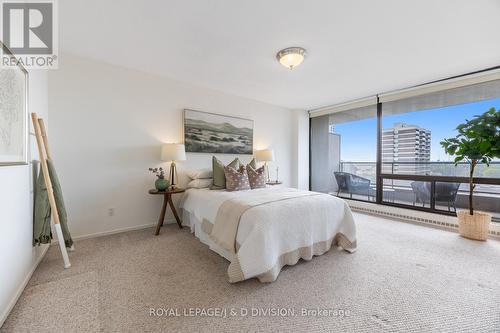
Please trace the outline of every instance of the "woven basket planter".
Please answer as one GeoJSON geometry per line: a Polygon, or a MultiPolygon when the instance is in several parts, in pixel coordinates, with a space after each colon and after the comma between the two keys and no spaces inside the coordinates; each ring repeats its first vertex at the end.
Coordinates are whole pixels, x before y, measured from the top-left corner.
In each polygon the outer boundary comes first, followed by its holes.
{"type": "Polygon", "coordinates": [[[460,235],[466,238],[476,240],[486,241],[488,237],[488,233],[491,220],[491,215],[483,212],[474,211],[474,215],[470,215],[468,211],[464,210],[462,211],[458,211],[457,213],[459,225],[459,231],[460,235]]]}

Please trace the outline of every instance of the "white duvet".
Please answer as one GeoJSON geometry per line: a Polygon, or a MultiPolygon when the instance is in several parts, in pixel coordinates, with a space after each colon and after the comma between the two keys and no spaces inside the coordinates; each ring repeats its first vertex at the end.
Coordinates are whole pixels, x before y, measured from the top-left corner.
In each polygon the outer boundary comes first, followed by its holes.
{"type": "MultiPolygon", "coordinates": [[[[239,247],[236,253],[230,256],[216,251],[232,262],[228,270],[230,282],[236,282],[250,278],[256,277],[263,282],[275,281],[283,265],[294,265],[300,258],[309,260],[315,255],[320,255],[329,250],[332,245],[340,245],[351,253],[356,247],[356,233],[354,221],[350,209],[344,200],[325,194],[299,196],[288,200],[276,201],[250,208],[241,215],[236,238],[239,247]]],[[[257,195],[272,192],[288,193],[299,190],[294,189],[273,187],[246,191],[229,192],[221,190],[191,189],[187,191],[181,205],[183,209],[198,221],[206,223],[215,223],[219,208],[226,200],[236,198],[243,200],[253,198],[257,195]]]]}

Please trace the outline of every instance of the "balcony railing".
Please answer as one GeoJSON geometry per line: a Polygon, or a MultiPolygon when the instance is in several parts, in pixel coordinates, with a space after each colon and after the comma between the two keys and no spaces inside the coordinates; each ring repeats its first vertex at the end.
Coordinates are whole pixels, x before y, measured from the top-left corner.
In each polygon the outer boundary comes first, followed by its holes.
{"type": "MultiPolygon", "coordinates": [[[[426,169],[430,171],[424,173],[414,173],[421,175],[459,177],[468,177],[469,173],[469,163],[458,163],[456,166],[454,162],[423,162],[389,161],[387,162],[382,162],[382,167],[383,173],[398,174],[397,166],[415,166],[415,168],[419,170],[426,169]]],[[[375,182],[376,174],[376,162],[364,162],[342,161],[340,163],[340,171],[355,174],[369,179],[375,182]]],[[[487,178],[500,178],[500,162],[491,162],[489,167],[484,164],[480,164],[476,167],[474,176],[478,178],[482,177],[487,178]]]]}
{"type": "MultiPolygon", "coordinates": [[[[465,163],[443,162],[407,162],[391,161],[382,163],[381,170],[383,182],[381,194],[383,203],[406,206],[420,209],[453,214],[456,208],[467,208],[469,186],[467,182],[469,171],[469,164],[465,163]],[[459,187],[452,196],[444,196],[442,192],[451,187],[459,187]]],[[[492,162],[489,167],[482,164],[478,165],[475,172],[476,186],[474,191],[475,195],[475,209],[491,212],[494,217],[494,221],[500,221],[500,182],[496,182],[495,178],[500,181],[500,162],[492,162]],[[481,183],[481,178],[489,181],[481,183]]],[[[363,193],[347,193],[340,191],[339,196],[368,201],[375,201],[377,185],[376,162],[365,162],[341,161],[339,171],[351,174],[369,180],[369,188],[363,193]]],[[[337,193],[338,186],[331,193],[337,193]]]]}

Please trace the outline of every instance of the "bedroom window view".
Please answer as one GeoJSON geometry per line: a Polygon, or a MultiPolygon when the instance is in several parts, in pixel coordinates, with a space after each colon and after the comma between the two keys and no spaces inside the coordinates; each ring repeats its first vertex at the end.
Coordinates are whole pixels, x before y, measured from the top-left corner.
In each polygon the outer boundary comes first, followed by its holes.
{"type": "MultiPolygon", "coordinates": [[[[470,164],[465,160],[454,163],[455,156],[448,155],[440,142],[458,135],[456,127],[493,108],[500,109],[500,83],[496,81],[485,84],[470,86],[396,100],[381,97],[380,135],[380,176],[377,178],[377,144],[378,126],[376,105],[368,106],[311,118],[311,189],[344,198],[454,215],[457,211],[468,208],[470,164]],[[380,198],[377,198],[377,180],[381,180],[380,198]]],[[[475,168],[474,206],[479,210],[491,213],[495,222],[500,221],[500,160],[494,158],[488,167],[485,163],[479,163],[475,168]]]]}
{"type": "MultiPolygon", "coordinates": [[[[500,107],[500,98],[495,98],[473,102],[420,110],[418,102],[390,103],[383,104],[382,131],[382,174],[446,177],[468,177],[470,168],[468,163],[464,161],[455,164],[454,157],[447,154],[440,143],[445,139],[456,136],[458,125],[479,115],[493,107],[497,109],[500,107]],[[418,110],[410,112],[404,112],[406,108],[418,110]]],[[[417,179],[384,179],[383,183],[382,200],[386,202],[426,208],[432,208],[437,211],[455,213],[457,209],[464,209],[468,208],[469,183],[457,180],[451,181],[425,181],[417,179]]],[[[500,186],[489,184],[476,183],[474,201],[476,209],[492,213],[494,217],[500,218],[500,186]]],[[[480,164],[476,167],[474,176],[480,178],[500,178],[500,161],[494,159],[489,167],[485,164],[480,164]]]]}
{"type": "Polygon", "coordinates": [[[376,163],[377,141],[377,129],[376,106],[370,106],[315,118],[311,119],[312,134],[311,138],[312,142],[311,157],[313,170],[311,180],[311,186],[313,190],[332,194],[340,197],[365,201],[374,201],[376,192],[376,163]]]}

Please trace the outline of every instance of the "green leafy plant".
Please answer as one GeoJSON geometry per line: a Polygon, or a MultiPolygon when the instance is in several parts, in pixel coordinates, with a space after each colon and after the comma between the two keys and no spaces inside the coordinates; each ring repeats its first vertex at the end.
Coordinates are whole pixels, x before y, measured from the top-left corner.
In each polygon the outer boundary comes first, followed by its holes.
{"type": "Polygon", "coordinates": [[[446,139],[440,142],[441,146],[445,149],[446,153],[455,157],[455,165],[462,161],[466,161],[470,165],[469,178],[469,211],[472,216],[474,212],[473,203],[473,194],[475,186],[473,180],[475,167],[480,163],[485,163],[488,167],[493,158],[500,158],[500,110],[496,110],[492,108],[481,115],[476,116],[471,120],[466,120],[466,122],[457,126],[458,135],[453,138],[446,139]]]}

